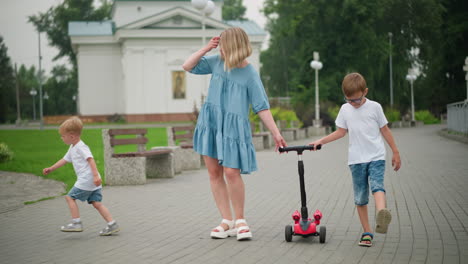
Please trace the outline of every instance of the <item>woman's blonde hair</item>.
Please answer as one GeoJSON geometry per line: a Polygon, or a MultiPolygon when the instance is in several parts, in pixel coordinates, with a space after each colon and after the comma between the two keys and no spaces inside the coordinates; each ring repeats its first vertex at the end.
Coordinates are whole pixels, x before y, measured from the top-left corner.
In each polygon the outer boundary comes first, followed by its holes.
{"type": "Polygon", "coordinates": [[[83,124],[81,120],[77,117],[71,117],[65,121],[60,125],[59,130],[60,134],[69,134],[69,133],[77,135],[81,135],[83,124]]]}
{"type": "Polygon", "coordinates": [[[220,38],[220,44],[223,51],[221,57],[224,61],[225,70],[229,71],[230,70],[239,66],[246,58],[250,56],[252,52],[252,48],[248,37],[244,30],[238,27],[236,27],[227,29],[221,33],[220,38]]]}

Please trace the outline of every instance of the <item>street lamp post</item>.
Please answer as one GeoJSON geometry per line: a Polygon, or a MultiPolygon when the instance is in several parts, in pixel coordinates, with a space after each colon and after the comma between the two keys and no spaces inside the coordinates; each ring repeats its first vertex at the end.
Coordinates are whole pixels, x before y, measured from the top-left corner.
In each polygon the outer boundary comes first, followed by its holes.
{"type": "Polygon", "coordinates": [[[465,60],[465,66],[464,64],[463,70],[467,72],[465,76],[465,79],[467,83],[467,88],[466,86],[467,92],[467,93],[465,101],[467,101],[468,103],[468,55],[465,60]]]}
{"type": "MultiPolygon", "coordinates": [[[[191,3],[193,7],[201,12],[202,18],[201,23],[202,21],[202,47],[204,46],[206,41],[205,38],[206,32],[205,17],[210,15],[214,12],[215,8],[215,4],[212,1],[208,0],[191,0],[191,3]]],[[[207,76],[203,76],[203,86],[202,90],[201,103],[203,103],[204,99],[204,98],[207,93],[205,90],[207,89],[206,85],[207,81],[206,80],[207,76]]]]}
{"type": "Polygon", "coordinates": [[[411,91],[411,114],[412,122],[416,121],[415,120],[415,116],[414,115],[415,111],[414,106],[414,96],[413,87],[413,83],[416,79],[417,77],[413,69],[410,68],[408,71],[408,73],[406,76],[406,81],[407,79],[410,83],[411,91]]]}
{"type": "Polygon", "coordinates": [[[202,46],[205,45],[205,32],[206,28],[205,21],[205,17],[210,15],[214,12],[215,6],[213,2],[209,0],[191,0],[192,6],[201,12],[202,18],[202,46]]]}
{"type": "Polygon", "coordinates": [[[77,99],[78,99],[77,95],[73,95],[72,98],[72,99],[76,104],[76,108],[75,111],[76,109],[76,114],[78,114],[78,104],[77,99]]]}
{"type": "Polygon", "coordinates": [[[30,92],[31,97],[32,95],[33,101],[33,120],[36,120],[36,116],[35,103],[35,97],[37,94],[37,90],[36,90],[33,88],[30,92]]]}
{"type": "Polygon", "coordinates": [[[40,35],[40,31],[38,31],[38,46],[39,64],[38,70],[39,88],[39,101],[40,107],[39,105],[40,111],[40,130],[43,130],[43,103],[42,82],[42,75],[41,62],[42,58],[41,53],[41,45],[40,41],[41,41],[40,35]]]}
{"type": "MultiPolygon", "coordinates": [[[[47,91],[46,91],[43,96],[44,101],[45,99],[44,104],[44,106],[46,106],[45,103],[46,99],[47,101],[49,99],[49,95],[48,95],[47,91]]],[[[46,112],[44,107],[44,113],[46,112]]]]}
{"type": "Polygon", "coordinates": [[[18,80],[17,66],[15,62],[15,80],[16,94],[17,112],[16,126],[20,125],[21,121],[20,101],[19,83],[18,80]]]}
{"type": "Polygon", "coordinates": [[[393,36],[392,32],[388,32],[389,40],[389,63],[390,87],[390,105],[392,109],[393,107],[394,100],[393,97],[393,87],[392,70],[392,36],[393,36]]]}
{"type": "Polygon", "coordinates": [[[319,97],[318,76],[318,72],[323,66],[322,62],[319,61],[319,54],[318,52],[314,52],[313,54],[314,60],[310,62],[311,69],[312,67],[315,71],[315,120],[313,120],[313,124],[316,128],[321,126],[320,114],[319,97]]]}

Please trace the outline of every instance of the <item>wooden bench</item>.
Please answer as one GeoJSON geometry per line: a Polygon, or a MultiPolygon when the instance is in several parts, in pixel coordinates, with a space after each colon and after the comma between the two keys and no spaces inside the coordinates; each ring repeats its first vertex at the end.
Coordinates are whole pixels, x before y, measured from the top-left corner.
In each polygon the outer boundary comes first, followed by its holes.
{"type": "Polygon", "coordinates": [[[146,178],[174,177],[174,164],[173,151],[168,148],[162,148],[155,150],[146,150],[146,144],[148,140],[145,136],[147,133],[147,129],[103,129],[102,134],[103,138],[106,184],[111,185],[121,185],[142,184],[146,183],[146,178]],[[133,152],[119,153],[115,153],[114,147],[120,145],[137,145],[137,151],[133,152]],[[116,138],[121,135],[130,135],[135,137],[129,138],[116,138]]]}
{"type": "Polygon", "coordinates": [[[179,146],[182,148],[189,148],[193,149],[193,135],[195,127],[193,126],[179,126],[181,127],[175,126],[177,127],[172,127],[172,137],[175,144],[177,144],[177,141],[179,141],[179,146]]]}
{"type": "Polygon", "coordinates": [[[194,126],[176,126],[172,127],[168,127],[167,131],[169,136],[168,141],[170,146],[175,146],[179,143],[178,148],[175,149],[176,163],[176,168],[180,168],[180,170],[188,170],[199,169],[203,163],[201,155],[193,150],[193,136],[195,128],[194,126]]]}

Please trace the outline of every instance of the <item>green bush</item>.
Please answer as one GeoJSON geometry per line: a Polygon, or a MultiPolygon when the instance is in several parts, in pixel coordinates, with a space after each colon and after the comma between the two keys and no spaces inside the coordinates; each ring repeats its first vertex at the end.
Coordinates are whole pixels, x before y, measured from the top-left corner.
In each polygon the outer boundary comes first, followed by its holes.
{"type": "Polygon", "coordinates": [[[419,111],[416,111],[415,114],[415,119],[418,121],[423,121],[424,124],[436,124],[440,123],[440,120],[438,119],[427,110],[423,110],[419,111]]]}
{"type": "Polygon", "coordinates": [[[385,115],[389,123],[390,122],[394,122],[399,121],[401,120],[401,116],[400,112],[396,109],[392,108],[386,108],[385,111],[385,115]]]}
{"type": "Polygon", "coordinates": [[[13,152],[10,151],[8,147],[5,143],[0,143],[0,163],[6,162],[12,160],[13,156],[13,152]]]}
{"type": "MultiPolygon", "coordinates": [[[[288,121],[287,122],[289,128],[290,126],[290,121],[298,121],[299,123],[300,128],[303,124],[298,118],[295,112],[294,111],[278,107],[275,107],[270,109],[270,110],[275,121],[280,120],[288,121]]],[[[256,123],[261,122],[260,117],[252,111],[251,110],[249,118],[251,122],[255,122],[256,123]]],[[[259,128],[255,128],[256,132],[259,128]]]]}
{"type": "Polygon", "coordinates": [[[340,106],[334,105],[336,106],[332,106],[327,109],[329,115],[332,120],[336,120],[338,114],[340,109],[340,106]]]}

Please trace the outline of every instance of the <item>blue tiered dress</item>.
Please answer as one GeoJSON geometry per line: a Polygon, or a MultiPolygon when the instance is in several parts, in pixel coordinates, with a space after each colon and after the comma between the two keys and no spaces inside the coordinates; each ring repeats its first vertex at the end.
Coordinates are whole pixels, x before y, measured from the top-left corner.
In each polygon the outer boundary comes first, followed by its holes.
{"type": "Polygon", "coordinates": [[[249,117],[249,110],[250,104],[255,113],[270,108],[266,93],[258,73],[250,63],[245,68],[235,68],[228,72],[224,71],[224,62],[219,55],[202,57],[198,64],[190,72],[196,74],[212,74],[207,98],[200,111],[193,139],[194,150],[199,154],[218,159],[220,166],[239,169],[243,175],[257,170],[256,153],[253,145],[249,117]]]}

